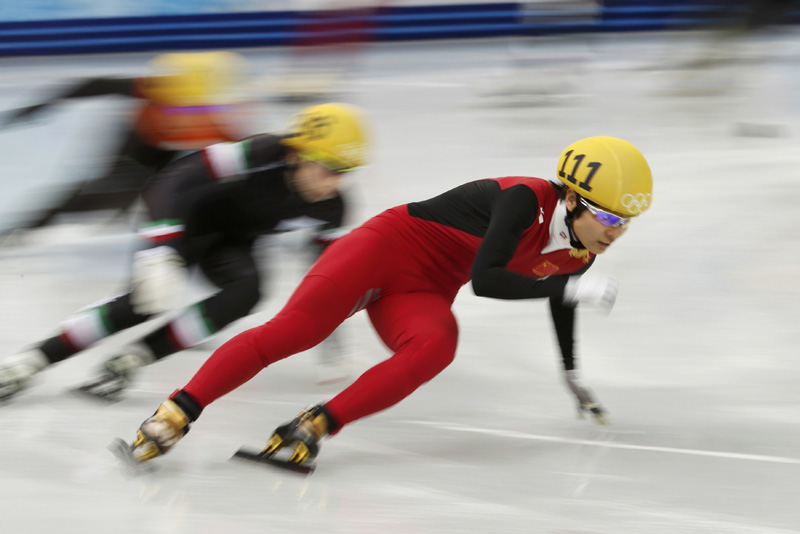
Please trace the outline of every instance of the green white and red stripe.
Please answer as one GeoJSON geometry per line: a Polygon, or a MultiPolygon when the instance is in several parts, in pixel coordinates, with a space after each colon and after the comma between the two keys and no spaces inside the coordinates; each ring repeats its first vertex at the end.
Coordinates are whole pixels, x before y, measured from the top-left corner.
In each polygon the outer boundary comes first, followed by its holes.
{"type": "Polygon", "coordinates": [[[167,325],[168,332],[168,336],[172,344],[179,350],[183,350],[199,344],[217,331],[211,321],[204,316],[201,304],[196,304],[186,310],[167,325]]]}
{"type": "Polygon", "coordinates": [[[181,220],[177,219],[163,219],[144,224],[138,231],[139,236],[153,242],[162,242],[182,237],[185,227],[181,220]]]}
{"type": "Polygon", "coordinates": [[[75,350],[82,350],[87,348],[102,339],[115,332],[115,330],[108,317],[108,306],[105,305],[83,311],[69,318],[62,323],[62,328],[61,339],[75,350]]]}
{"type": "Polygon", "coordinates": [[[340,227],[338,228],[330,229],[317,232],[313,237],[315,241],[321,244],[328,244],[342,237],[352,231],[348,228],[340,227]]]}
{"type": "Polygon", "coordinates": [[[241,174],[249,169],[247,158],[249,142],[247,139],[246,141],[234,143],[221,143],[210,146],[202,150],[203,157],[214,179],[220,179],[241,174]]]}

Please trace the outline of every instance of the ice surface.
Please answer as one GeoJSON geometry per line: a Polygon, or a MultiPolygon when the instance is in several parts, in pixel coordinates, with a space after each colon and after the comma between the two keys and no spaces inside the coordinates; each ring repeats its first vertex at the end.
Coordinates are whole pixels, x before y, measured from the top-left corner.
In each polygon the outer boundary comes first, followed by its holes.
{"type": "MultiPolygon", "coordinates": [[[[620,298],[611,316],[581,311],[579,352],[585,376],[609,410],[615,424],[606,428],[575,419],[574,405],[563,383],[545,303],[479,300],[465,287],[455,306],[462,333],[455,363],[397,407],[351,426],[323,445],[316,473],[309,478],[227,461],[239,445],[261,446],[271,430],[305,405],[331,397],[340,386],[316,386],[314,350],[279,363],[207,409],[188,437],[147,476],[124,478],[106,447],[114,437],[132,438],[136,428],[172,390],[183,385],[222,339],[268,319],[288,296],[303,267],[291,237],[263,244],[271,298],[213,342],[147,367],[124,402],[106,407],[71,398],[65,391],[79,382],[129,334],[46,370],[31,389],[0,408],[0,529],[4,532],[273,533],[460,533],[521,532],[564,534],[721,533],[785,534],[800,531],[800,365],[797,361],[800,239],[798,232],[800,82],[796,34],[788,33],[738,49],[750,62],[729,62],[711,71],[690,72],[668,65],[697,51],[684,36],[625,35],[535,42],[486,41],[385,46],[361,51],[342,97],[370,111],[376,140],[375,163],[352,178],[357,223],[386,207],[429,197],[468,180],[505,175],[554,176],[558,152],[577,137],[608,134],[632,140],[649,159],[655,178],[654,206],[594,267],[620,280],[620,298]]],[[[72,221],[0,250],[0,352],[8,355],[54,332],[58,323],[79,307],[114,294],[124,281],[133,241],[125,224],[89,227],[72,221]]],[[[105,101],[65,104],[32,125],[0,131],[0,222],[37,203],[40,190],[75,178],[110,146],[105,136],[124,104],[105,101]]],[[[149,56],[134,54],[0,60],[0,108],[29,104],[56,82],[87,74],[140,72],[149,56]]],[[[360,369],[388,356],[361,314],[348,322],[344,335],[360,369]]],[[[282,62],[281,50],[243,50],[260,76],[282,62]]],[[[264,129],[276,130],[300,104],[265,103],[264,129]]]]}

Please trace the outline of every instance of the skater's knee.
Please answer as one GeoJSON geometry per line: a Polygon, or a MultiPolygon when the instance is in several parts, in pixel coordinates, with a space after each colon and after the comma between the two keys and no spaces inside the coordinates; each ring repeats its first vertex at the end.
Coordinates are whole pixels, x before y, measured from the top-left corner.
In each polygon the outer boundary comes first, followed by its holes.
{"type": "Polygon", "coordinates": [[[259,271],[248,248],[241,247],[230,247],[213,251],[198,262],[201,270],[206,278],[218,287],[223,288],[230,286],[240,286],[249,285],[256,288],[259,284],[259,271]]]}
{"type": "Polygon", "coordinates": [[[454,361],[456,352],[456,343],[455,339],[442,337],[442,338],[430,340],[424,349],[425,358],[431,361],[431,367],[435,373],[429,379],[448,366],[454,361]]]}
{"type": "Polygon", "coordinates": [[[415,385],[420,385],[431,380],[454,361],[456,350],[456,338],[445,335],[430,337],[418,343],[412,343],[406,348],[410,353],[407,359],[408,364],[400,367],[405,375],[404,379],[415,385]]]}
{"type": "Polygon", "coordinates": [[[283,310],[270,321],[254,329],[253,342],[260,355],[265,366],[299,352],[305,351],[315,346],[328,337],[336,325],[327,325],[322,322],[314,315],[301,310],[283,310]]]}
{"type": "Polygon", "coordinates": [[[230,320],[242,317],[250,313],[261,299],[262,295],[260,285],[260,278],[256,273],[230,282],[223,286],[221,292],[217,294],[216,299],[214,299],[220,303],[213,306],[226,310],[225,313],[232,316],[230,320]]]}
{"type": "Polygon", "coordinates": [[[241,306],[245,314],[249,313],[257,304],[262,299],[262,294],[259,275],[254,274],[241,279],[236,285],[237,295],[241,306]]]}

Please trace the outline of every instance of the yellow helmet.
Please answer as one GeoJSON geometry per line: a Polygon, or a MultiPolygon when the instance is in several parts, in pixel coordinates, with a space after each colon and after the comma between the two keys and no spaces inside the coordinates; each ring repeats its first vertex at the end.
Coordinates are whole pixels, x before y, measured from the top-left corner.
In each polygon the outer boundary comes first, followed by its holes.
{"type": "Polygon", "coordinates": [[[150,61],[154,74],[140,79],[139,90],[144,97],[158,104],[169,106],[190,106],[228,104],[235,100],[235,93],[244,79],[244,61],[238,54],[224,51],[161,54],[150,61]]]}
{"type": "Polygon", "coordinates": [[[627,141],[609,136],[596,136],[577,141],[566,148],[560,155],[558,166],[558,176],[561,181],[581,196],[602,208],[626,218],[638,216],[650,207],[652,198],[652,175],[646,160],[636,147],[627,141]]]}
{"type": "Polygon", "coordinates": [[[329,169],[341,172],[351,170],[366,164],[368,159],[368,135],[364,113],[361,109],[351,105],[338,103],[329,103],[307,107],[302,110],[291,119],[287,135],[283,140],[284,144],[296,150],[303,158],[319,162],[329,169]]]}

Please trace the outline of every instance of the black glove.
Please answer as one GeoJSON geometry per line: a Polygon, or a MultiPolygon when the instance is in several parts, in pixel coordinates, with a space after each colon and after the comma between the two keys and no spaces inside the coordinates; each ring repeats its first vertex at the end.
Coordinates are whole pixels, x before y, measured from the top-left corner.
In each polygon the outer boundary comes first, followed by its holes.
{"type": "Polygon", "coordinates": [[[606,412],[594,395],[590,388],[585,384],[579,371],[575,370],[565,371],[565,377],[567,384],[578,400],[578,412],[579,418],[583,419],[586,413],[590,413],[599,424],[607,425],[611,423],[606,412]]]}

